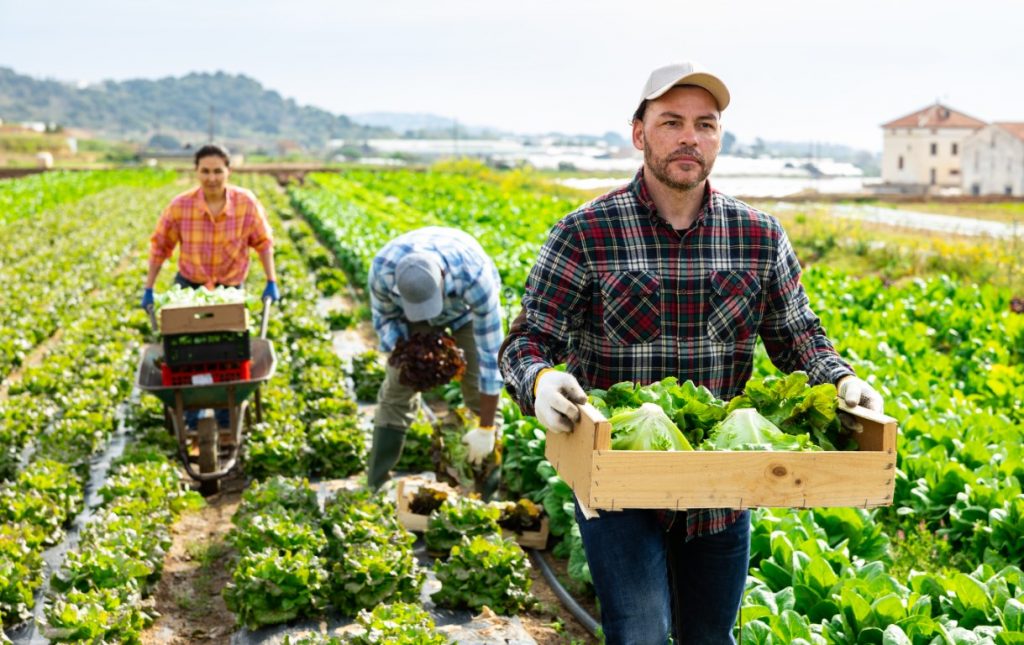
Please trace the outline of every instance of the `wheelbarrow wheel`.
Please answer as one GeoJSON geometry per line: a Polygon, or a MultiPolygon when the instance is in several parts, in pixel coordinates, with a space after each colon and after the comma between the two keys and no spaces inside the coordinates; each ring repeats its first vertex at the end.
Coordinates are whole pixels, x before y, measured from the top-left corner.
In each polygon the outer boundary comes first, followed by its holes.
{"type": "MultiPolygon", "coordinates": [[[[199,459],[198,458],[200,474],[216,472],[218,468],[219,433],[216,419],[211,417],[198,419],[197,433],[198,437],[199,459]]],[[[218,479],[200,482],[200,492],[204,497],[219,493],[220,483],[218,479]]]]}

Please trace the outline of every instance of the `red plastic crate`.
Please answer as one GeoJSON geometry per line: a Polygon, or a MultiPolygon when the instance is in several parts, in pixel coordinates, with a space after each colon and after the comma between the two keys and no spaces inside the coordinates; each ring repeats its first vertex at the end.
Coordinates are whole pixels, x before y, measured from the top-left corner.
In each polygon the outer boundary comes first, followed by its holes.
{"type": "Polygon", "coordinates": [[[225,361],[198,363],[180,366],[171,366],[165,363],[161,366],[162,382],[163,386],[173,386],[194,385],[194,377],[201,375],[209,375],[214,383],[248,380],[251,378],[251,360],[243,361],[225,361]]]}

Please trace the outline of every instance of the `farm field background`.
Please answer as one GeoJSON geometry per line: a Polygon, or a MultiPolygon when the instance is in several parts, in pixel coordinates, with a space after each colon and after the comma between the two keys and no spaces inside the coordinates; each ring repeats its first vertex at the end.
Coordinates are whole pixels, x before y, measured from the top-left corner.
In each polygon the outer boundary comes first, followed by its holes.
{"type": "MultiPolygon", "coordinates": [[[[460,228],[479,239],[502,273],[506,317],[515,315],[526,275],[552,223],[588,197],[525,171],[494,172],[470,162],[450,162],[422,171],[351,171],[313,174],[282,188],[269,176],[237,175],[267,206],[277,238],[276,255],[284,296],[269,333],[278,352],[278,371],[264,392],[265,420],[248,436],[239,487],[205,504],[182,485],[157,401],[132,392],[138,349],[151,332],[136,302],[145,272],[147,241],[160,209],[190,181],[165,172],[54,173],[0,182],[0,278],[5,288],[0,318],[0,614],[7,637],[25,643],[36,619],[35,637],[56,642],[225,642],[234,631],[258,641],[272,623],[320,614],[349,617],[388,601],[419,602],[417,564],[387,502],[335,496],[326,507],[311,508],[305,481],[357,480],[365,465],[364,427],[355,399],[365,373],[335,352],[332,333],[361,335],[367,343],[364,285],[372,254],[397,233],[435,223],[460,228]],[[230,521],[243,487],[242,512],[265,505],[266,530],[246,532],[230,521]],[[344,526],[350,536],[369,520],[389,529],[384,537],[341,540],[321,527],[344,526]],[[201,540],[179,529],[213,507],[222,521],[201,540]],[[164,564],[184,550],[197,567],[182,583],[164,564]],[[401,581],[385,585],[379,562],[391,562],[401,581]],[[344,590],[354,571],[359,571],[360,594],[344,590]],[[285,590],[284,597],[266,598],[264,582],[285,590]],[[190,620],[210,631],[186,633],[190,620]]],[[[742,633],[743,643],[1024,643],[1024,403],[1024,286],[1021,239],[958,238],[862,224],[830,217],[826,206],[779,212],[806,270],[804,280],[811,302],[843,356],[881,391],[900,428],[894,505],[880,509],[756,510],[742,633]]],[[[568,488],[543,458],[543,431],[504,402],[504,482],[510,499],[528,497],[544,507],[550,520],[552,553],[567,586],[586,604],[591,595],[568,488]]],[[[556,603],[535,608],[507,605],[538,643],[590,639],[556,603]]],[[[955,215],[1014,220],[1020,213],[1015,205],[958,206],[955,215]]],[[[755,377],[775,371],[761,350],[755,377]]],[[[436,395],[454,409],[458,393],[447,388],[436,395]]],[[[252,270],[250,291],[258,292],[262,274],[252,270]]],[[[168,287],[173,271],[165,270],[158,291],[168,287]]]]}

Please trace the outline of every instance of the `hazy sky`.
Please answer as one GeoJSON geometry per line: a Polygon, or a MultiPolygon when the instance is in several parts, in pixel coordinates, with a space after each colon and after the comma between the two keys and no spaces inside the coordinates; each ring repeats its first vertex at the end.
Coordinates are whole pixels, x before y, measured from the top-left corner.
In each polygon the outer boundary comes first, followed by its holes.
{"type": "Polygon", "coordinates": [[[30,75],[70,81],[163,77],[197,71],[243,73],[299,102],[347,114],[372,111],[427,112],[458,119],[462,123],[530,132],[628,133],[628,120],[651,68],[690,57],[702,62],[728,84],[734,101],[723,116],[724,126],[740,138],[835,142],[873,150],[881,149],[880,124],[926,106],[937,100],[983,120],[1024,121],[1024,47],[1021,43],[1024,3],[1018,0],[960,2],[903,0],[790,1],[765,0],[643,1],[474,0],[250,1],[37,0],[33,2],[0,1],[0,64],[30,75]]]}

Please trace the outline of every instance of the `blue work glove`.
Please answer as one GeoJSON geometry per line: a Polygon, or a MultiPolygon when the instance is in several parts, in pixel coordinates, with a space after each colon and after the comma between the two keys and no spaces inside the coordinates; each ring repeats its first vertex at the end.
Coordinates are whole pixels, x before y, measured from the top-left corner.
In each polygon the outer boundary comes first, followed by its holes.
{"type": "Polygon", "coordinates": [[[152,288],[145,288],[144,291],[140,306],[145,310],[148,310],[149,308],[154,306],[154,292],[152,288]]]}
{"type": "Polygon", "coordinates": [[[261,299],[271,298],[275,302],[280,300],[280,293],[278,289],[277,285],[275,281],[267,281],[265,289],[262,295],[261,299]]]}

